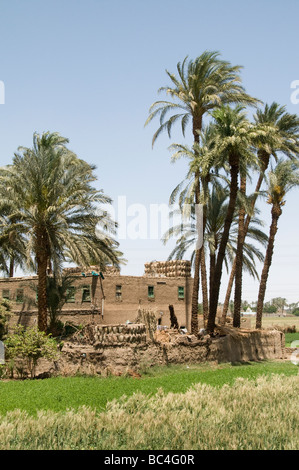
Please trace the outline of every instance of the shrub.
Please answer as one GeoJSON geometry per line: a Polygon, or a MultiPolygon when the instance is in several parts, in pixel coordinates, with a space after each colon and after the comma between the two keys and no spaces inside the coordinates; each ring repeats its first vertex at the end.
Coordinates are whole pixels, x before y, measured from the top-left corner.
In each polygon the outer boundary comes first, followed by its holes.
{"type": "Polygon", "coordinates": [[[9,360],[12,376],[14,368],[22,378],[26,372],[26,368],[29,372],[32,379],[34,377],[36,366],[40,358],[45,358],[51,360],[55,360],[58,354],[56,341],[50,336],[34,327],[26,329],[22,326],[17,326],[14,332],[8,335],[5,341],[6,357],[9,360]]]}
{"type": "Polygon", "coordinates": [[[1,299],[0,304],[0,341],[4,339],[4,338],[8,332],[8,322],[10,315],[11,317],[10,309],[10,305],[9,301],[5,299],[1,299]]]}

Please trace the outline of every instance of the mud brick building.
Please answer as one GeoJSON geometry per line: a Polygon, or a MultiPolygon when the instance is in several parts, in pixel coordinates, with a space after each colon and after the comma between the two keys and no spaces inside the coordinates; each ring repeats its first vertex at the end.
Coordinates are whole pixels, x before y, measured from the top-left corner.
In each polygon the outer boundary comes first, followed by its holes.
{"type": "MultiPolygon", "coordinates": [[[[63,322],[70,321],[76,324],[85,324],[91,322],[103,324],[120,324],[128,321],[135,322],[139,308],[151,310],[155,312],[162,325],[170,325],[169,305],[173,305],[179,325],[190,328],[191,302],[193,280],[191,276],[191,267],[189,261],[179,261],[153,262],[145,264],[144,276],[122,276],[119,270],[108,266],[104,272],[99,272],[99,267],[93,266],[87,269],[77,268],[69,268],[64,271],[74,280],[68,290],[68,298],[62,309],[62,313],[60,317],[63,322]]],[[[0,295],[11,301],[13,314],[12,323],[32,324],[37,320],[37,301],[35,287],[37,283],[37,276],[24,277],[0,278],[0,295]]]]}

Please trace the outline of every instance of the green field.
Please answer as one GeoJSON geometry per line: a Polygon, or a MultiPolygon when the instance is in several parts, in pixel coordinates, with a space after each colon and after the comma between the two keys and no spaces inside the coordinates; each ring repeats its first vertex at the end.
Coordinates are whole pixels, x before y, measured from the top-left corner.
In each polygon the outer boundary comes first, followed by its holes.
{"type": "MultiPolygon", "coordinates": [[[[297,333],[286,333],[285,336],[285,346],[287,347],[291,347],[291,346],[294,341],[298,341],[298,344],[299,344],[299,332],[295,332],[297,333]]],[[[297,345],[296,345],[294,346],[297,347],[299,346],[297,345]]]]}
{"type": "Polygon", "coordinates": [[[177,450],[299,450],[299,406],[298,402],[299,386],[298,367],[287,361],[278,363],[272,362],[253,363],[238,365],[220,365],[179,366],[153,369],[140,379],[117,377],[103,378],[91,377],[55,378],[43,380],[0,382],[0,450],[177,450]]]}
{"type": "Polygon", "coordinates": [[[254,379],[262,375],[281,374],[288,376],[298,374],[298,368],[290,362],[257,362],[239,365],[225,364],[221,365],[203,364],[186,366],[182,365],[152,368],[138,380],[131,377],[110,377],[106,378],[82,376],[72,377],[59,377],[41,380],[7,381],[0,381],[0,414],[17,409],[23,410],[34,416],[38,410],[65,411],[70,408],[76,410],[83,405],[100,410],[104,410],[107,403],[115,399],[120,399],[123,395],[130,396],[137,392],[147,395],[154,395],[158,389],[163,389],[167,393],[185,393],[193,384],[200,383],[207,384],[217,388],[226,385],[232,385],[237,378],[254,379]]]}

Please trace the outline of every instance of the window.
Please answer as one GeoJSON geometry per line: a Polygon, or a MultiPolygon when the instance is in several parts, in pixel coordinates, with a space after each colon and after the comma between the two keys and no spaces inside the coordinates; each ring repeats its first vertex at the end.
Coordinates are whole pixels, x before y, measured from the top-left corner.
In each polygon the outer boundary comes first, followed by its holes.
{"type": "Polygon", "coordinates": [[[116,299],[117,301],[121,301],[122,299],[122,286],[120,285],[116,285],[116,299]]]}
{"type": "Polygon", "coordinates": [[[10,293],[9,289],[3,289],[2,292],[2,298],[5,299],[9,300],[10,298],[10,293]]]}
{"type": "Polygon", "coordinates": [[[66,301],[72,303],[70,302],[75,302],[75,287],[73,286],[71,286],[67,288],[67,290],[66,301]]]}
{"type": "Polygon", "coordinates": [[[184,288],[183,286],[179,286],[178,289],[178,299],[184,299],[185,297],[185,293],[184,288]]]}
{"type": "Polygon", "coordinates": [[[154,286],[148,286],[148,298],[153,299],[154,299],[154,286]]]}
{"type": "Polygon", "coordinates": [[[24,301],[24,290],[22,289],[17,289],[16,292],[16,302],[19,303],[23,303],[24,301]]]}
{"type": "Polygon", "coordinates": [[[82,293],[82,302],[90,302],[91,300],[90,290],[90,286],[83,286],[82,293]]]}

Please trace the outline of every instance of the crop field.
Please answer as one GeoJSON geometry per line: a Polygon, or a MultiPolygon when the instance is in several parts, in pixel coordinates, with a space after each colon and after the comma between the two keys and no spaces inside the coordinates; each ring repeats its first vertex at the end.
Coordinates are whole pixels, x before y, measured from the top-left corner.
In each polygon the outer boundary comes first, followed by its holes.
{"type": "MultiPolygon", "coordinates": [[[[263,327],[266,328],[273,326],[279,326],[283,327],[287,326],[291,326],[295,325],[298,332],[299,330],[299,316],[268,316],[264,315],[263,318],[263,327]]],[[[255,324],[255,316],[254,318],[253,316],[251,322],[253,327],[255,324]]]]}
{"type": "Polygon", "coordinates": [[[151,369],[139,379],[128,377],[60,377],[50,379],[0,382],[0,449],[152,449],[162,450],[207,449],[297,449],[299,445],[299,408],[298,401],[299,385],[298,368],[289,361],[241,364],[237,365],[226,364],[220,365],[207,364],[158,368],[151,369]]]}

